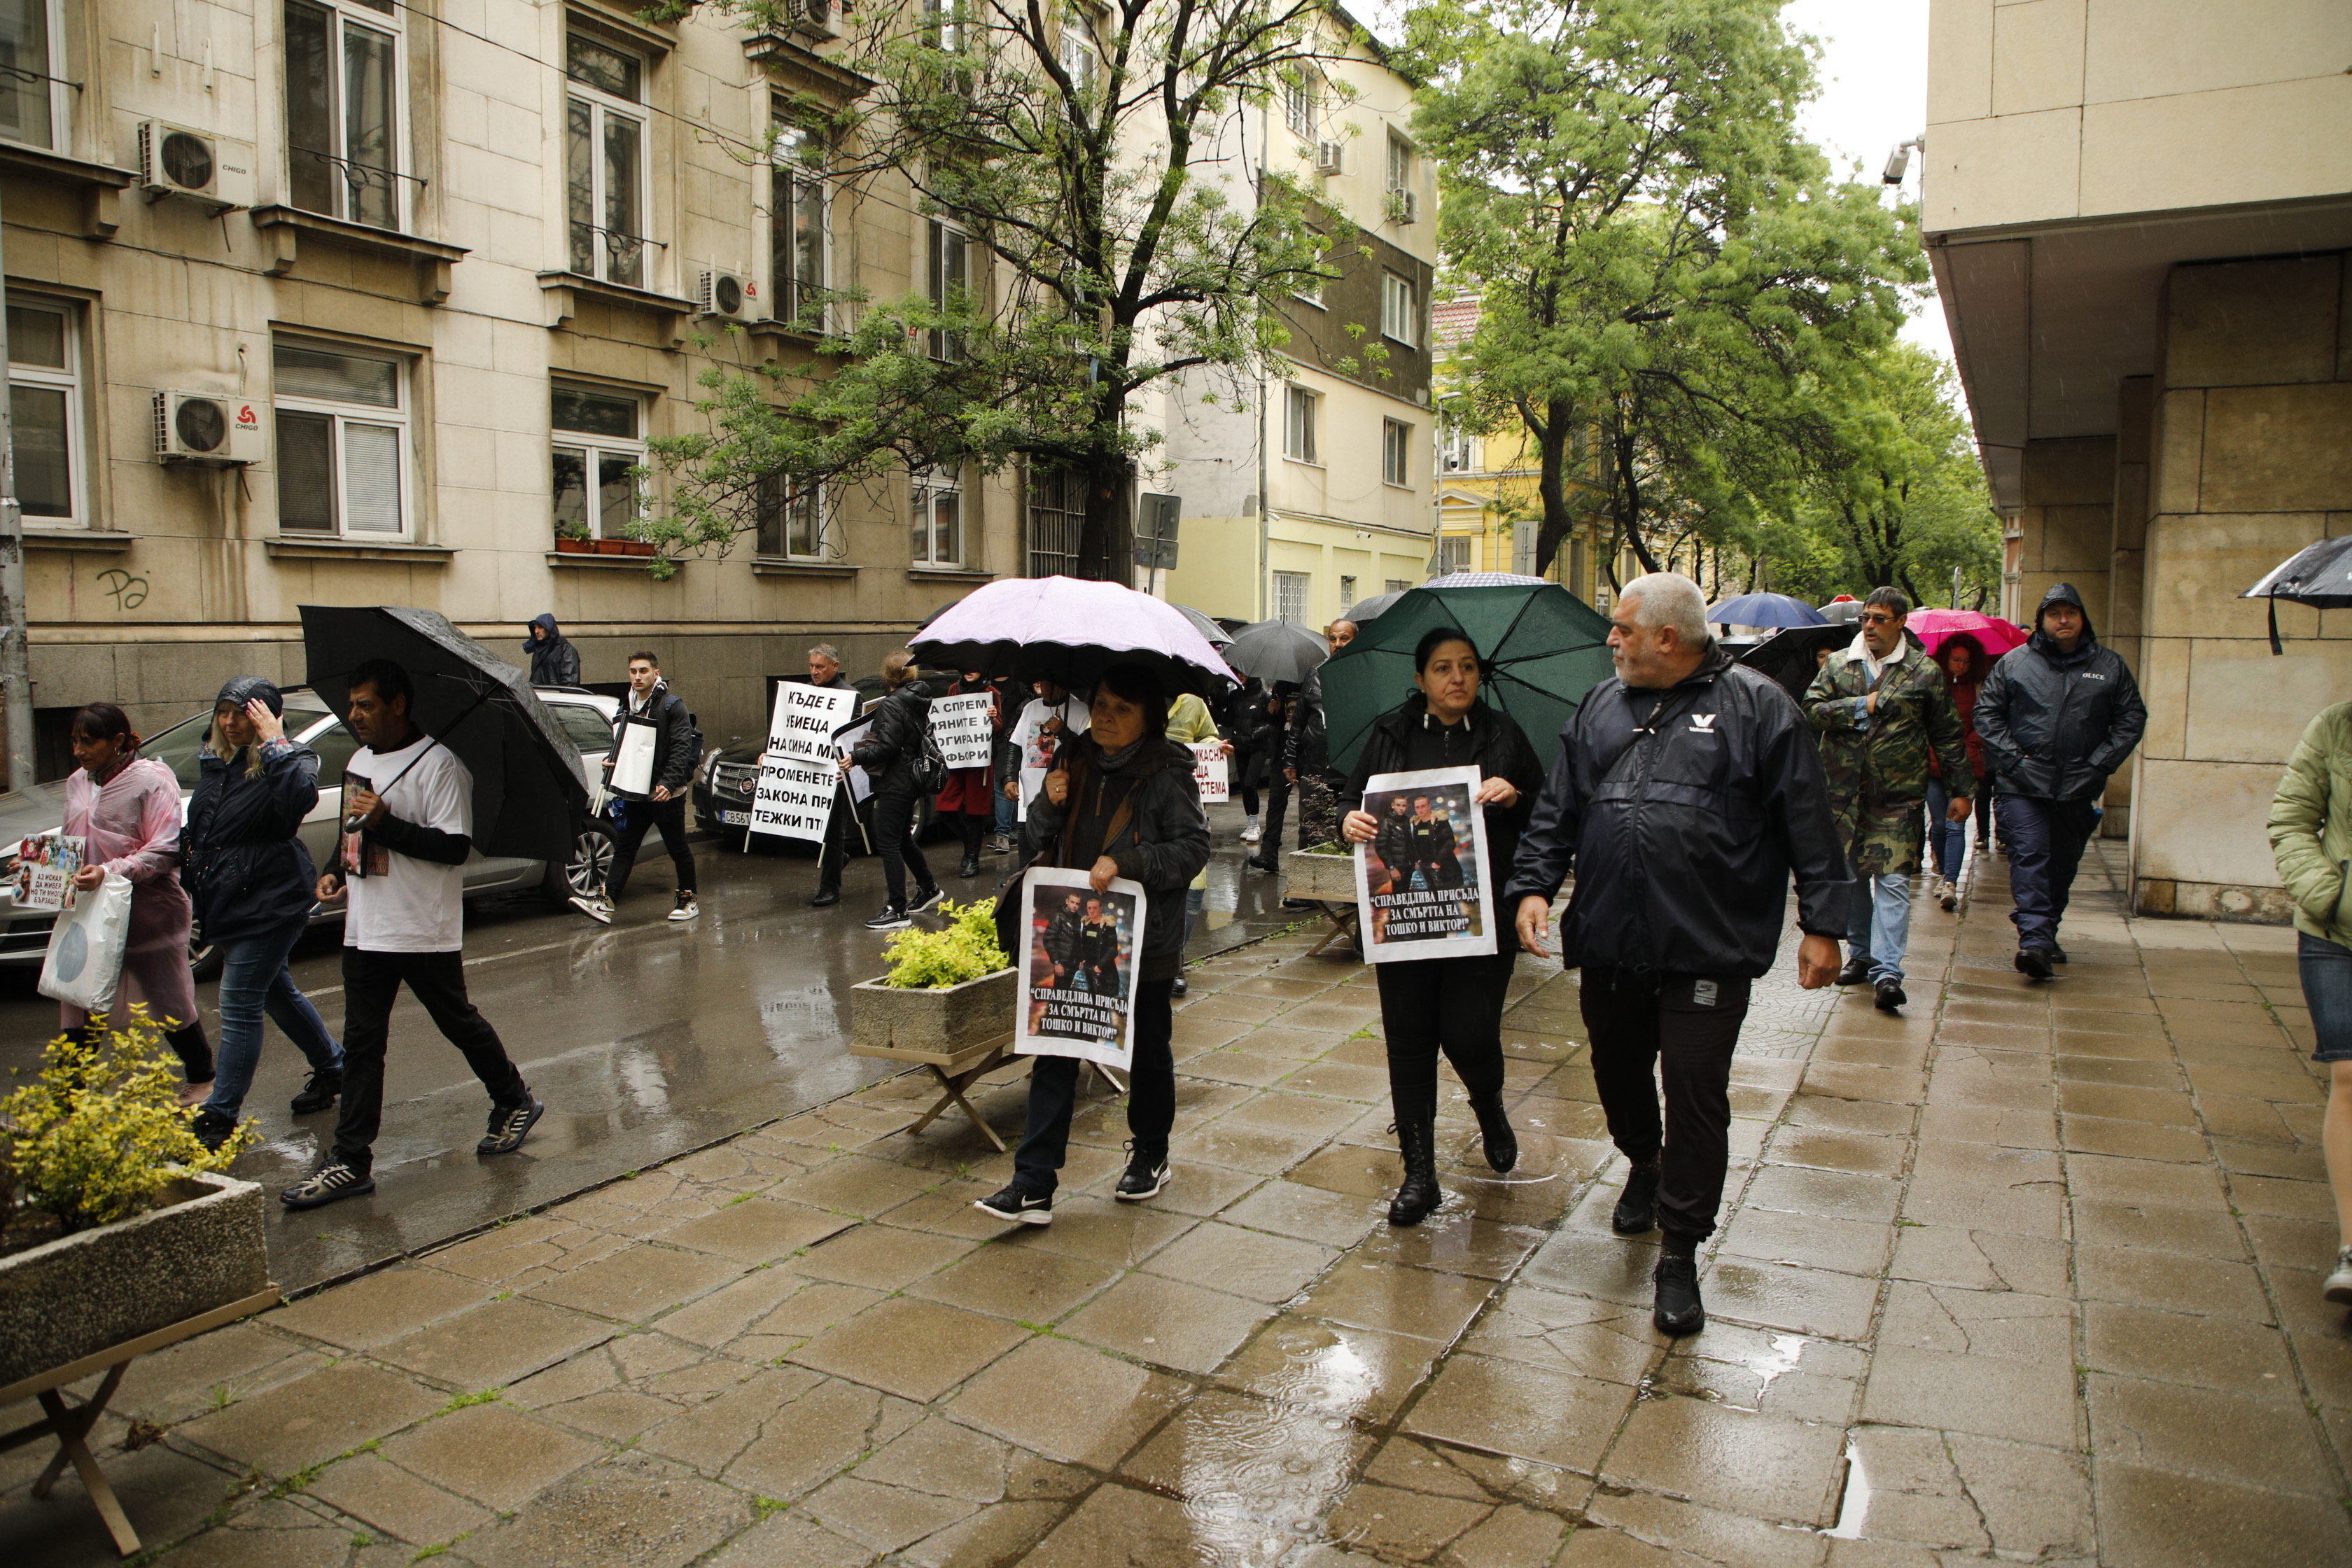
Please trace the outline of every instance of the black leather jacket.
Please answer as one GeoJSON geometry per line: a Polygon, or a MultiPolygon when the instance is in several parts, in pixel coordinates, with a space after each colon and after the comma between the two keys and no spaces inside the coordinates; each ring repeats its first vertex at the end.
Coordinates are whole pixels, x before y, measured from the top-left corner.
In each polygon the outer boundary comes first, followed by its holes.
{"type": "Polygon", "coordinates": [[[918,681],[908,680],[886,696],[877,706],[866,738],[853,748],[852,760],[868,772],[876,794],[914,794],[917,788],[915,769],[929,721],[929,700],[918,681]]]}
{"type": "MultiPolygon", "coordinates": [[[[1123,877],[1142,884],[1148,896],[1140,968],[1143,980],[1172,979],[1181,966],[1185,891],[1207,863],[1212,845],[1194,780],[1194,759],[1188,749],[1156,736],[1137,742],[1147,750],[1115,775],[1101,769],[1099,752],[1090,731],[1065,742],[1055,760],[1057,771],[1080,762],[1091,782],[1087,799],[1058,807],[1043,789],[1029,805],[1028,822],[1039,843],[1059,838],[1074,812],[1099,815],[1096,831],[1106,826],[1122,795],[1133,804],[1129,823],[1116,840],[1103,846],[1123,877]]],[[[1041,858],[1045,864],[1067,864],[1061,843],[1041,858]]]]}
{"type": "MultiPolygon", "coordinates": [[[[1480,700],[1465,719],[1469,731],[1450,747],[1440,747],[1444,730],[1426,723],[1427,698],[1417,689],[1401,706],[1375,721],[1343,792],[1343,806],[1356,810],[1372,775],[1476,763],[1483,777],[1504,777],[1518,788],[1519,797],[1515,805],[1482,807],[1490,875],[1498,879],[1510,876],[1518,844],[1545,779],[1540,763],[1515,720],[1480,700]]],[[[1410,844],[1412,825],[1383,818],[1381,831],[1401,826],[1410,844]]],[[[1382,853],[1385,863],[1397,864],[1382,853]]]]}
{"type": "MultiPolygon", "coordinates": [[[[657,724],[656,756],[652,783],[667,788],[673,799],[684,796],[698,763],[691,715],[665,680],[657,680],[649,697],[646,712],[657,724]]],[[[630,696],[625,695],[613,721],[615,746],[630,710],[630,696]]],[[[613,758],[607,757],[606,771],[609,775],[613,758]]]]}

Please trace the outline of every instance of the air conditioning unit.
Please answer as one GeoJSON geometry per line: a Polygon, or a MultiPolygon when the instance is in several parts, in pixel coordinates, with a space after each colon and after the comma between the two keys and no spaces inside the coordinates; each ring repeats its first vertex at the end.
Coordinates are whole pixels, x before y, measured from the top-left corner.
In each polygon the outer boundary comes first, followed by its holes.
{"type": "Polygon", "coordinates": [[[697,297],[698,317],[748,322],[756,317],[757,288],[751,280],[729,272],[708,270],[701,273],[697,297]]]}
{"type": "Polygon", "coordinates": [[[822,38],[841,37],[840,12],[844,7],[835,0],[786,0],[785,12],[795,30],[822,38]]]}
{"type": "Polygon", "coordinates": [[[1335,141],[1322,141],[1316,143],[1315,173],[1324,175],[1337,175],[1342,173],[1344,143],[1335,141]]]}
{"type": "Polygon", "coordinates": [[[262,461],[268,452],[261,404],[247,399],[209,394],[164,391],[154,395],[155,451],[159,460],[215,465],[245,465],[262,461]]]}
{"type": "Polygon", "coordinates": [[[152,201],[166,196],[184,197],[222,208],[251,206],[254,199],[256,158],[254,145],[151,119],[138,124],[137,164],[142,182],[152,201]]]}

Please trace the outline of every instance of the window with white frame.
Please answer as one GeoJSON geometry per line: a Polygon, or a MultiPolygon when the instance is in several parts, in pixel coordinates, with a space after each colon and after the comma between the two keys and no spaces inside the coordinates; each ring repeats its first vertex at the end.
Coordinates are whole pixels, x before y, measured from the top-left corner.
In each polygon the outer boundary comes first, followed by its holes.
{"type": "Polygon", "coordinates": [[[566,174],[569,267],[573,273],[634,287],[646,287],[650,274],[646,251],[653,242],[646,234],[649,206],[645,89],[646,62],[597,37],[576,29],[567,35],[566,174]]]}
{"type": "Polygon", "coordinates": [[[826,554],[824,532],[824,498],[821,486],[797,483],[790,475],[772,474],[760,480],[756,500],[756,551],[759,555],[793,560],[818,560],[826,554]]]}
{"type": "Polygon", "coordinates": [[[1339,578],[1339,610],[1343,616],[1353,607],[1356,601],[1358,578],[1354,575],[1343,574],[1339,578]]]}
{"type": "Polygon", "coordinates": [[[394,0],[286,0],[284,14],[289,188],[292,205],[373,226],[396,230],[402,226],[403,127],[400,122],[403,66],[400,12],[394,0]]]}
{"type": "MultiPolygon", "coordinates": [[[[971,310],[971,239],[963,230],[948,221],[933,217],[927,225],[926,281],[928,297],[934,309],[943,312],[971,310]]],[[[929,357],[943,361],[961,361],[964,356],[963,334],[958,331],[935,327],[929,333],[929,357]]]]}
{"type": "Polygon", "coordinates": [[[770,201],[771,281],[770,313],[774,320],[794,322],[811,333],[823,331],[828,252],[824,141],[815,132],[780,120],[776,124],[772,164],[770,201]]]}
{"type": "Polygon", "coordinates": [[[68,152],[72,86],[56,79],[64,68],[62,0],[0,0],[0,138],[61,152],[68,152]]]}
{"type": "Polygon", "coordinates": [[[1381,277],[1381,331],[1384,337],[1410,346],[1418,342],[1417,292],[1412,280],[1395,273],[1383,270],[1381,277]]]}
{"type": "Polygon", "coordinates": [[[1309,463],[1318,462],[1317,422],[1318,395],[1304,386],[1289,385],[1286,387],[1285,416],[1285,456],[1293,459],[1309,463]]]}
{"type": "Polygon", "coordinates": [[[961,503],[959,466],[952,464],[915,473],[911,476],[912,510],[911,562],[915,566],[960,566],[963,563],[961,503]]]}
{"type": "Polygon", "coordinates": [[[1292,133],[1309,142],[1316,141],[1318,127],[1319,110],[1316,81],[1302,65],[1297,74],[1285,81],[1283,91],[1286,125],[1292,133]]]}
{"type": "Polygon", "coordinates": [[[1391,193],[1410,193],[1413,187],[1414,151],[1411,144],[1391,132],[1388,138],[1384,191],[1391,193]]]}
{"type": "Polygon", "coordinates": [[[1408,580],[1388,579],[1384,581],[1384,591],[1391,594],[1406,592],[1412,585],[1408,580]]]}
{"type": "Polygon", "coordinates": [[[1444,472],[1467,472],[1476,469],[1478,458],[1477,437],[1457,426],[1447,426],[1441,437],[1441,467],[1444,472]]]}
{"type": "Polygon", "coordinates": [[[336,344],[280,339],[273,344],[273,399],[280,532],[396,537],[409,532],[409,364],[404,357],[353,350],[336,344]]]}
{"type": "Polygon", "coordinates": [[[1059,37],[1058,58],[1061,68],[1081,97],[1090,96],[1097,86],[1100,69],[1099,49],[1091,17],[1083,6],[1073,5],[1067,13],[1059,37]]]}
{"type": "Polygon", "coordinates": [[[82,356],[79,341],[80,310],[70,302],[10,293],[5,300],[15,482],[24,519],[52,526],[88,525],[92,521],[87,504],[83,431],[82,356]]]}
{"type": "MultiPolygon", "coordinates": [[[[1317,270],[1293,273],[1289,292],[1296,298],[1321,309],[1325,306],[1324,293],[1328,280],[1320,270],[1327,263],[1327,259],[1318,259],[1315,264],[1317,270]]],[[[1317,238],[1323,237],[1318,233],[1317,238]]]]}
{"type": "Polygon", "coordinates": [[[1435,574],[1439,575],[1475,570],[1475,537],[1467,535],[1448,535],[1439,538],[1434,563],[1435,574]]]}
{"type": "Polygon", "coordinates": [[[558,537],[622,539],[641,512],[641,489],[635,470],[646,462],[642,400],[629,394],[558,384],[552,388],[551,399],[552,521],[558,537]]]}
{"type": "Polygon", "coordinates": [[[1404,486],[1410,483],[1410,447],[1414,427],[1409,423],[1384,418],[1382,437],[1382,480],[1389,485],[1404,486]]]}
{"type": "Polygon", "coordinates": [[[1310,582],[1310,574],[1276,571],[1271,574],[1272,618],[1294,625],[1305,626],[1307,616],[1307,603],[1310,582]]]}

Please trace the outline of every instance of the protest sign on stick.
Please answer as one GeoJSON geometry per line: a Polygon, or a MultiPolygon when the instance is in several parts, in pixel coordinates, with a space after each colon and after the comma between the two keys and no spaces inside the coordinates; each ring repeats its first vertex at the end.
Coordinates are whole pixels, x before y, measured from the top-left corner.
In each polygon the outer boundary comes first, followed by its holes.
{"type": "Polygon", "coordinates": [[[950,771],[988,767],[992,760],[993,734],[991,720],[992,694],[982,692],[932,698],[929,706],[931,732],[950,771]]]}
{"type": "Polygon", "coordinates": [[[1227,766],[1220,742],[1190,744],[1196,763],[1194,776],[1202,805],[1227,803],[1231,798],[1227,766]]]}
{"type": "Polygon", "coordinates": [[[1372,775],[1360,806],[1379,823],[1373,841],[1355,847],[1360,928],[1366,957],[1372,963],[1495,953],[1496,942],[1482,811],[1472,801],[1482,777],[1475,766],[1372,775]]]}
{"type": "Polygon", "coordinates": [[[835,732],[856,715],[858,695],[855,690],[815,688],[793,681],[779,685],[749,826],[751,831],[823,843],[840,778],[835,732]]]}
{"type": "Polygon", "coordinates": [[[1140,937],[1148,899],[1140,883],[1114,878],[1104,893],[1096,893],[1086,872],[1034,866],[1021,880],[1029,907],[1024,927],[1026,949],[1019,957],[1024,983],[1014,1047],[1017,1054],[1074,1056],[1123,1070],[1131,1068],[1134,990],[1139,979],[1140,937]]]}

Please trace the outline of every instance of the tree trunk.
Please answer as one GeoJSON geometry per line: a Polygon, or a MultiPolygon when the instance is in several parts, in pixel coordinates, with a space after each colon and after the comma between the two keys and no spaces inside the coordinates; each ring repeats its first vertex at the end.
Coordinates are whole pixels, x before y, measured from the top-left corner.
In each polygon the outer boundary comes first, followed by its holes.
{"type": "Polygon", "coordinates": [[[1078,571],[1080,577],[1132,586],[1135,581],[1133,519],[1131,503],[1133,464],[1123,456],[1097,457],[1086,471],[1086,510],[1080,536],[1078,571]]]}
{"type": "Polygon", "coordinates": [[[1547,575],[1559,548],[1572,528],[1574,521],[1566,500],[1566,468],[1570,411],[1555,403],[1538,440],[1539,468],[1538,485],[1542,513],[1533,573],[1537,575],[1547,575]]]}

